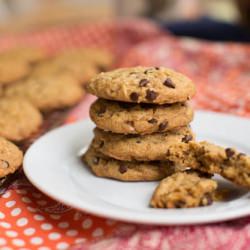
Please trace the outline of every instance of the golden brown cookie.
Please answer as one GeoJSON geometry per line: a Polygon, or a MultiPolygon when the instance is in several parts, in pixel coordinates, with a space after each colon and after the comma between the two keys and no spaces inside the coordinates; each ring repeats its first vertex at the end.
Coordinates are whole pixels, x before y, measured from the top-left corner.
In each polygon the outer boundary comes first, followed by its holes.
{"type": "Polygon", "coordinates": [[[34,68],[31,75],[36,77],[39,76],[54,76],[69,75],[74,78],[76,79],[79,84],[84,84],[89,81],[92,77],[96,75],[98,72],[94,66],[93,65],[82,60],[77,59],[61,60],[58,58],[54,59],[49,62],[45,62],[38,65],[34,68]]]}
{"type": "Polygon", "coordinates": [[[86,86],[87,91],[92,94],[102,98],[107,99],[127,102],[142,103],[152,103],[161,104],[168,103],[185,102],[194,96],[195,92],[195,87],[192,81],[184,75],[170,69],[162,67],[135,67],[131,68],[123,68],[99,74],[90,81],[86,86]]]}
{"type": "Polygon", "coordinates": [[[116,159],[126,161],[145,161],[164,160],[167,151],[170,146],[182,142],[187,142],[193,140],[193,134],[190,128],[186,127],[182,127],[168,132],[150,134],[148,135],[130,135],[116,134],[108,132],[95,128],[95,136],[92,145],[93,147],[103,154],[116,159]]]}
{"type": "Polygon", "coordinates": [[[175,128],[188,125],[192,121],[193,117],[193,110],[188,104],[184,103],[179,103],[168,105],[138,104],[110,101],[102,99],[99,99],[93,103],[90,108],[90,117],[98,127],[106,131],[110,131],[114,133],[129,134],[150,134],[156,132],[163,132],[171,130],[175,128]]]}
{"type": "Polygon", "coordinates": [[[32,133],[36,132],[42,123],[42,117],[39,111],[30,103],[23,99],[15,98],[0,98],[0,136],[8,139],[12,141],[21,141],[28,138],[32,133]]]}
{"type": "Polygon", "coordinates": [[[193,171],[188,171],[184,172],[179,172],[172,175],[162,180],[156,189],[150,201],[150,205],[155,208],[189,208],[194,207],[211,205],[213,201],[212,197],[217,187],[217,183],[215,181],[208,178],[203,174],[199,172],[193,171]]]}
{"type": "Polygon", "coordinates": [[[17,47],[5,51],[0,54],[0,58],[11,59],[9,60],[20,61],[26,63],[28,63],[33,64],[46,59],[49,57],[47,53],[43,50],[41,48],[33,47],[17,47]]]}
{"type": "Polygon", "coordinates": [[[17,146],[3,138],[0,137],[0,178],[2,178],[8,175],[9,174],[13,173],[21,166],[23,158],[23,154],[19,149],[17,146]]]}
{"type": "Polygon", "coordinates": [[[58,55],[58,59],[63,61],[82,60],[95,66],[99,71],[103,71],[110,68],[114,61],[114,59],[111,53],[106,50],[102,49],[94,48],[75,48],[77,49],[73,49],[67,50],[62,53],[58,55]]]}
{"type": "Polygon", "coordinates": [[[62,76],[34,77],[31,77],[28,79],[8,87],[5,91],[5,96],[10,97],[20,97],[24,98],[28,100],[36,107],[42,111],[47,111],[69,107],[73,106],[80,101],[83,96],[83,91],[81,87],[77,84],[75,79],[69,76],[64,75],[62,76]]]}
{"type": "Polygon", "coordinates": [[[105,156],[95,150],[91,145],[88,150],[84,155],[82,159],[85,163],[91,170],[96,176],[114,179],[124,181],[153,181],[160,180],[171,174],[175,172],[175,168],[170,163],[166,162],[161,162],[157,161],[153,162],[129,162],[116,160],[105,156]]]}
{"type": "Polygon", "coordinates": [[[29,65],[25,62],[18,60],[10,59],[6,58],[6,59],[0,57],[0,86],[12,84],[12,83],[25,77],[30,73],[31,69],[29,65]]]}
{"type": "Polygon", "coordinates": [[[205,141],[201,142],[191,141],[187,143],[181,143],[170,146],[167,151],[165,159],[171,161],[181,167],[188,167],[212,174],[218,174],[231,181],[237,184],[245,187],[250,188],[250,157],[242,153],[237,152],[235,149],[227,148],[222,147],[205,141]]]}

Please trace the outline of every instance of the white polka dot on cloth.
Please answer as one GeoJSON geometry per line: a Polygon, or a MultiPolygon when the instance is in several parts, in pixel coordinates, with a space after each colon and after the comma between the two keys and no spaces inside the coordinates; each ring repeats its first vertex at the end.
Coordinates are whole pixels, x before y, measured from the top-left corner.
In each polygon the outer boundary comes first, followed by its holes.
{"type": "Polygon", "coordinates": [[[56,214],[52,214],[51,216],[50,214],[50,218],[57,220],[58,220],[62,217],[61,216],[56,214]]]}
{"type": "Polygon", "coordinates": [[[17,216],[21,213],[21,209],[19,208],[14,208],[11,212],[12,217],[13,216],[17,216]]]}
{"type": "Polygon", "coordinates": [[[5,198],[9,198],[11,196],[11,192],[9,191],[6,192],[0,197],[5,198]]]}
{"type": "Polygon", "coordinates": [[[65,242],[61,242],[57,244],[56,247],[58,250],[64,250],[68,248],[69,246],[69,244],[65,242]]]}
{"type": "Polygon", "coordinates": [[[9,237],[17,237],[18,235],[18,233],[16,231],[12,230],[8,230],[4,233],[9,237]]]}
{"type": "Polygon", "coordinates": [[[47,203],[47,201],[43,200],[39,200],[41,201],[37,201],[37,204],[41,206],[45,206],[47,203]]]}
{"type": "Polygon", "coordinates": [[[27,208],[28,211],[32,212],[36,212],[38,211],[34,208],[29,206],[27,208]]]}
{"type": "Polygon", "coordinates": [[[51,248],[43,246],[42,246],[37,249],[39,250],[51,250],[51,248]]]}
{"type": "Polygon", "coordinates": [[[7,229],[11,228],[11,224],[6,222],[0,222],[0,227],[7,229]]]}
{"type": "Polygon", "coordinates": [[[26,225],[27,225],[28,221],[28,219],[24,217],[23,217],[19,219],[18,219],[16,223],[18,225],[16,226],[22,227],[26,225]]]}
{"type": "Polygon", "coordinates": [[[15,250],[13,248],[5,246],[6,247],[1,247],[1,250],[15,250]]]}
{"type": "Polygon", "coordinates": [[[98,237],[103,236],[104,233],[102,228],[97,228],[93,231],[92,236],[94,237],[98,237]]]}
{"type": "Polygon", "coordinates": [[[64,229],[64,228],[68,228],[69,227],[69,223],[67,222],[60,222],[58,225],[58,227],[64,229]]]}
{"type": "Polygon", "coordinates": [[[43,223],[41,226],[42,230],[51,230],[53,227],[51,224],[47,223],[43,223]]]}
{"type": "Polygon", "coordinates": [[[16,203],[16,201],[12,200],[10,201],[9,201],[5,203],[6,207],[10,208],[11,207],[15,205],[16,203]]]}
{"type": "Polygon", "coordinates": [[[61,234],[57,233],[58,232],[53,232],[49,234],[48,237],[50,240],[59,240],[57,239],[61,238],[61,234]]]}
{"type": "Polygon", "coordinates": [[[36,198],[40,198],[42,195],[43,194],[37,193],[32,193],[32,196],[36,198]]]}
{"type": "Polygon", "coordinates": [[[25,244],[25,242],[21,239],[13,239],[12,242],[12,244],[18,247],[24,246],[25,244]]]}
{"type": "Polygon", "coordinates": [[[0,213],[0,219],[4,219],[5,218],[5,214],[1,212],[0,213]]]}
{"type": "Polygon", "coordinates": [[[6,244],[6,240],[4,238],[0,238],[0,246],[2,246],[6,244]]]}
{"type": "Polygon", "coordinates": [[[91,219],[89,218],[88,218],[84,220],[82,224],[83,229],[89,229],[92,225],[93,223],[91,219]]]}
{"type": "Polygon", "coordinates": [[[76,236],[79,232],[76,230],[72,229],[67,231],[66,230],[66,235],[72,237],[76,236]]]}
{"type": "Polygon", "coordinates": [[[23,196],[21,200],[26,203],[31,203],[33,201],[29,200],[31,199],[25,196],[24,197],[23,196]]]}
{"type": "Polygon", "coordinates": [[[21,194],[27,194],[27,191],[23,189],[18,189],[20,190],[16,190],[16,193],[21,194]]]}
{"type": "Polygon", "coordinates": [[[30,239],[30,243],[34,245],[39,245],[43,243],[43,239],[40,237],[33,237],[30,239]]]}
{"type": "Polygon", "coordinates": [[[82,243],[86,241],[86,239],[84,238],[77,238],[75,241],[76,244],[82,243]]]}
{"type": "Polygon", "coordinates": [[[33,228],[27,228],[23,231],[26,236],[30,236],[34,234],[36,230],[33,228]]]}
{"type": "Polygon", "coordinates": [[[45,219],[44,216],[40,215],[41,214],[36,214],[35,216],[34,214],[34,219],[38,221],[41,221],[45,219]]]}
{"type": "Polygon", "coordinates": [[[114,224],[117,222],[111,219],[107,219],[106,222],[107,225],[110,226],[114,225],[114,224]]]}

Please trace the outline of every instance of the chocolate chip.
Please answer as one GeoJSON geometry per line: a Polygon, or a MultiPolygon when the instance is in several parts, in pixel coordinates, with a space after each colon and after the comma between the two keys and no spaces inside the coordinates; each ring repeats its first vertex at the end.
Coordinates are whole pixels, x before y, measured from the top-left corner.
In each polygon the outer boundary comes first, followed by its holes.
{"type": "Polygon", "coordinates": [[[161,131],[165,130],[167,128],[168,122],[164,122],[159,124],[159,129],[157,130],[161,131]]]}
{"type": "Polygon", "coordinates": [[[231,158],[235,153],[233,149],[230,148],[226,148],[225,151],[227,158],[231,158]]]}
{"type": "Polygon", "coordinates": [[[153,118],[149,120],[148,119],[148,123],[154,124],[158,122],[157,119],[153,118]]]}
{"type": "Polygon", "coordinates": [[[99,72],[105,72],[106,70],[106,68],[102,65],[97,65],[97,68],[99,72]]]}
{"type": "Polygon", "coordinates": [[[155,67],[155,70],[160,70],[160,68],[159,67],[155,67]]]}
{"type": "Polygon", "coordinates": [[[130,72],[129,75],[131,75],[138,74],[136,72],[130,72]]]}
{"type": "Polygon", "coordinates": [[[139,140],[137,140],[136,143],[139,144],[142,142],[139,140]]]}
{"type": "Polygon", "coordinates": [[[183,142],[187,143],[193,139],[192,135],[186,135],[182,138],[182,142],[183,142]]]}
{"type": "Polygon", "coordinates": [[[121,108],[125,109],[129,109],[134,107],[138,104],[123,102],[118,102],[118,104],[121,108]]]}
{"type": "Polygon", "coordinates": [[[158,93],[152,90],[147,89],[149,90],[146,91],[146,98],[148,101],[152,101],[156,99],[158,95],[158,93]]]}
{"type": "Polygon", "coordinates": [[[139,83],[139,87],[146,87],[149,82],[149,80],[145,79],[141,79],[139,83]]]}
{"type": "Polygon", "coordinates": [[[106,107],[105,106],[101,106],[98,111],[98,116],[100,116],[106,112],[106,107]]]}
{"type": "Polygon", "coordinates": [[[101,149],[104,145],[104,141],[101,141],[99,145],[99,146],[101,149]]]}
{"type": "Polygon", "coordinates": [[[176,209],[177,208],[181,208],[185,206],[185,202],[183,201],[176,201],[174,205],[176,209]]]}
{"type": "Polygon", "coordinates": [[[175,88],[175,86],[171,79],[169,78],[167,78],[163,83],[164,86],[171,88],[175,88]]]}
{"type": "Polygon", "coordinates": [[[9,167],[9,163],[8,162],[4,160],[0,160],[0,168],[3,169],[7,169],[9,167]]]}
{"type": "Polygon", "coordinates": [[[127,167],[126,166],[122,164],[122,165],[119,166],[119,172],[122,174],[126,172],[127,172],[127,167]]]}
{"type": "Polygon", "coordinates": [[[98,164],[99,162],[99,158],[98,157],[94,157],[92,160],[93,165],[94,164],[98,164]]]}
{"type": "Polygon", "coordinates": [[[134,92],[133,91],[130,95],[130,99],[135,102],[137,101],[139,97],[138,93],[134,92]]]}

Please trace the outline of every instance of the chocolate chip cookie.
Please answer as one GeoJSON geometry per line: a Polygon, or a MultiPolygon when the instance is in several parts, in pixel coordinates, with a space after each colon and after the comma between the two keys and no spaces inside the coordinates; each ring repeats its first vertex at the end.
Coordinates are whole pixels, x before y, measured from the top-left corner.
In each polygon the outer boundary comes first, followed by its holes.
{"type": "Polygon", "coordinates": [[[75,79],[69,76],[64,75],[62,76],[58,76],[36,77],[31,77],[28,79],[13,85],[9,86],[5,91],[4,95],[8,97],[20,97],[24,98],[28,100],[36,107],[42,111],[49,111],[69,107],[74,105],[80,101],[84,93],[81,87],[77,83],[75,79]]]}
{"type": "Polygon", "coordinates": [[[1,137],[0,138],[0,178],[2,178],[8,175],[9,174],[13,173],[21,166],[23,158],[23,154],[19,149],[17,146],[12,143],[1,137]]]}
{"type": "Polygon", "coordinates": [[[116,160],[105,156],[98,152],[91,146],[88,150],[84,155],[82,159],[85,163],[91,170],[96,176],[114,179],[122,181],[153,181],[160,180],[171,174],[175,172],[175,168],[168,162],[161,162],[157,161],[153,162],[129,162],[116,160]]]}
{"type": "Polygon", "coordinates": [[[179,166],[182,167],[186,166],[195,169],[201,170],[201,171],[214,174],[215,173],[220,175],[236,184],[249,188],[250,188],[250,157],[242,153],[238,152],[234,149],[229,148],[225,148],[206,142],[199,142],[191,141],[187,143],[181,143],[170,146],[167,151],[165,159],[172,161],[179,166]]]}
{"type": "Polygon", "coordinates": [[[28,138],[32,133],[36,132],[42,123],[42,117],[39,111],[30,103],[23,99],[15,98],[0,98],[0,136],[8,139],[12,141],[21,141],[28,138]]]}
{"type": "Polygon", "coordinates": [[[116,159],[126,161],[145,161],[164,160],[167,151],[170,146],[176,143],[192,141],[194,138],[193,133],[189,127],[182,127],[168,132],[150,134],[148,135],[129,135],[117,134],[106,132],[97,128],[94,130],[95,136],[93,141],[92,146],[103,154],[116,159]]]}
{"type": "Polygon", "coordinates": [[[98,127],[104,130],[114,132],[112,133],[133,134],[148,134],[156,132],[163,132],[171,130],[178,127],[185,126],[191,122],[193,118],[193,110],[188,104],[184,103],[179,103],[168,105],[137,104],[120,102],[104,100],[105,99],[99,99],[91,105],[90,112],[90,116],[97,126],[98,127]]]}
{"type": "Polygon", "coordinates": [[[208,178],[203,174],[199,172],[191,171],[185,172],[179,172],[172,175],[162,180],[159,185],[156,189],[150,201],[150,205],[155,208],[189,208],[193,207],[204,206],[212,204],[213,200],[213,194],[217,187],[217,183],[213,180],[208,178]]]}
{"type": "Polygon", "coordinates": [[[160,104],[182,102],[189,100],[195,93],[195,87],[193,83],[190,79],[183,75],[170,69],[162,67],[135,67],[131,68],[123,68],[99,74],[91,80],[89,84],[86,85],[88,92],[99,97],[106,99],[128,102],[141,103],[153,103],[160,104]]]}

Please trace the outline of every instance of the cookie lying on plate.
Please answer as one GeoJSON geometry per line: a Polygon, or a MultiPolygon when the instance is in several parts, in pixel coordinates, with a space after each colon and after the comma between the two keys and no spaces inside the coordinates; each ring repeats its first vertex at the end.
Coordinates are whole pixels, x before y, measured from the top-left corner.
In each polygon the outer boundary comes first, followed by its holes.
{"type": "Polygon", "coordinates": [[[90,108],[90,116],[97,126],[98,127],[104,130],[114,132],[112,133],[131,134],[148,134],[156,132],[164,132],[179,127],[188,125],[192,121],[193,117],[193,110],[188,104],[184,103],[179,103],[168,105],[163,105],[141,104],[126,103],[106,100],[102,99],[99,99],[93,103],[90,108]]]}
{"type": "Polygon", "coordinates": [[[42,111],[50,111],[56,109],[60,109],[73,106],[80,101],[84,93],[81,87],[77,83],[75,79],[69,76],[64,75],[62,76],[58,76],[36,77],[31,77],[28,79],[12,85],[6,88],[4,95],[8,97],[20,97],[28,100],[36,107],[42,111]]]}
{"type": "Polygon", "coordinates": [[[172,175],[162,180],[154,192],[150,202],[150,205],[155,208],[188,208],[193,207],[204,206],[212,204],[213,200],[213,194],[217,187],[217,183],[213,180],[208,178],[206,174],[196,171],[188,171],[184,172],[179,172],[172,175]]]}
{"type": "Polygon", "coordinates": [[[139,161],[145,161],[164,160],[166,157],[166,153],[169,147],[170,146],[177,143],[187,142],[194,139],[193,133],[189,127],[182,127],[171,131],[162,133],[157,133],[146,135],[127,135],[110,133],[97,128],[94,129],[95,136],[93,141],[92,146],[100,152],[108,156],[119,160],[130,161],[136,160],[139,161]]]}
{"type": "Polygon", "coordinates": [[[42,123],[42,116],[39,111],[39,110],[34,107],[31,103],[23,99],[17,98],[12,98],[4,97],[6,98],[0,97],[0,136],[8,139],[12,141],[21,141],[28,138],[33,133],[37,131],[42,123]]]}
{"type": "Polygon", "coordinates": [[[116,160],[105,156],[98,152],[91,146],[88,150],[83,156],[82,158],[85,163],[91,170],[96,176],[109,178],[124,181],[153,181],[160,180],[171,174],[175,172],[175,168],[168,162],[161,162],[157,161],[153,162],[129,162],[116,160]]]}
{"type": "Polygon", "coordinates": [[[189,100],[195,93],[195,87],[193,83],[190,79],[183,75],[170,69],[162,67],[135,67],[133,68],[123,68],[99,74],[90,81],[91,82],[85,86],[88,92],[101,98],[126,102],[145,103],[151,103],[160,104],[182,102],[189,100]]]}
{"type": "Polygon", "coordinates": [[[15,145],[12,143],[1,137],[0,138],[0,179],[8,175],[9,174],[13,173],[21,166],[23,158],[23,154],[19,148],[15,145]]]}

